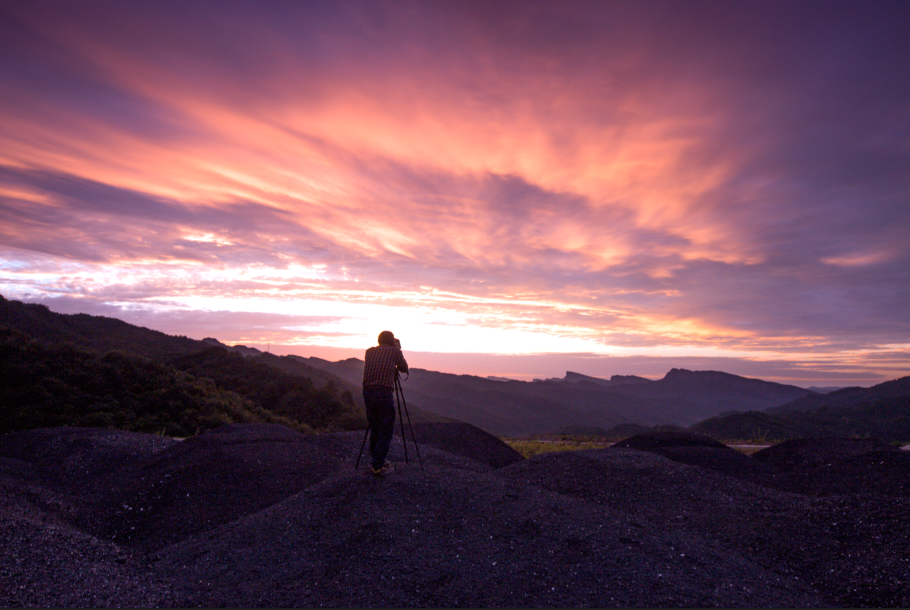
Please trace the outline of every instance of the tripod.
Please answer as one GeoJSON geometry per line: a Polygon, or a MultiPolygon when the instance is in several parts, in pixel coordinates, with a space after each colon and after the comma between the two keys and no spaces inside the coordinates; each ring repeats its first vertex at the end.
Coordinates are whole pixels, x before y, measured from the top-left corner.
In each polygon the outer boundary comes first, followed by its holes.
{"type": "MultiPolygon", "coordinates": [[[[410,430],[414,447],[416,453],[422,470],[424,469],[418,446],[400,381],[400,376],[396,370],[394,382],[394,388],[402,439],[406,464],[409,462],[404,424],[404,419],[402,416],[402,404],[404,407],[404,413],[408,421],[408,427],[410,430]]],[[[365,432],[364,436],[355,466],[355,470],[359,468],[359,464],[366,441],[370,431],[369,426],[365,432]]]]}

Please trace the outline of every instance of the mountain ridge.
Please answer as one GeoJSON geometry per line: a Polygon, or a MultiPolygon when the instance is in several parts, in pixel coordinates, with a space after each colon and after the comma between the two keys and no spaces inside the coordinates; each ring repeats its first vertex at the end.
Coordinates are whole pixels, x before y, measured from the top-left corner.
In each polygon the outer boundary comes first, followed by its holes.
{"type": "MultiPolygon", "coordinates": [[[[470,375],[459,375],[414,368],[403,385],[405,393],[424,408],[464,421],[504,436],[521,436],[552,433],[568,427],[609,429],[621,424],[668,425],[689,425],[726,411],[747,410],[782,404],[809,394],[809,390],[715,371],[691,371],[673,368],[661,381],[632,376],[612,376],[610,380],[567,371],[565,378],[532,381],[496,380],[470,375]],[[512,417],[502,417],[501,410],[510,410],[512,417]]],[[[294,358],[342,377],[353,383],[362,379],[363,361],[355,358],[332,362],[319,358],[294,358]]]]}
{"type": "MultiPolygon", "coordinates": [[[[910,394],[904,381],[896,380],[868,388],[843,388],[824,395],[793,386],[744,377],[720,371],[693,371],[674,367],[663,378],[654,380],[632,375],[614,375],[608,379],[567,371],[564,377],[530,382],[445,373],[414,367],[402,386],[414,422],[464,421],[501,436],[519,437],[571,430],[607,431],[630,426],[704,426],[713,430],[724,430],[738,438],[776,434],[788,439],[798,432],[811,437],[825,430],[848,430],[850,434],[880,433],[893,418],[888,409],[901,409],[905,395],[910,394]],[[849,410],[853,427],[839,428],[832,423],[829,410],[849,410]]],[[[313,401],[328,401],[340,410],[364,410],[361,389],[363,361],[356,357],[334,362],[315,357],[279,356],[241,345],[228,346],[214,337],[198,340],[169,335],[112,318],[82,314],[58,314],[41,305],[7,300],[0,295],[0,327],[21,332],[44,345],[67,344],[99,354],[119,352],[170,364],[185,359],[184,370],[217,379],[218,390],[253,392],[262,407],[263,396],[276,396],[266,401],[266,408],[299,409],[289,395],[281,398],[247,382],[206,371],[196,355],[215,347],[244,357],[236,361],[243,375],[259,375],[253,371],[260,364],[313,381],[313,401]]],[[[116,403],[100,396],[98,404],[109,411],[116,403]]],[[[352,412],[345,416],[345,427],[353,425],[356,418],[352,412]]],[[[97,421],[118,421],[114,413],[97,421]]],[[[233,401],[226,395],[219,401],[233,401]]]]}

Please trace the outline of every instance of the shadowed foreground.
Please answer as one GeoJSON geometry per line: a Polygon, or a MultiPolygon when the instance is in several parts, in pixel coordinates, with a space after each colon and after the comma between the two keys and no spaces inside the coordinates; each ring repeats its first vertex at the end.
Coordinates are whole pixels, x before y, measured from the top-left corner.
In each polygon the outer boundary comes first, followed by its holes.
{"type": "MultiPolygon", "coordinates": [[[[910,603],[908,545],[910,454],[873,441],[826,439],[779,444],[750,458],[703,437],[685,434],[630,438],[625,447],[546,455],[525,461],[498,440],[467,424],[416,425],[424,467],[401,463],[393,476],[379,480],[352,468],[363,434],[303,435],[277,425],[231,425],[181,442],[156,436],[101,429],[45,429],[4,435],[0,444],[0,604],[54,606],[320,606],[905,606],[910,603]]],[[[400,438],[395,438],[392,460],[403,461],[400,438]]]]}

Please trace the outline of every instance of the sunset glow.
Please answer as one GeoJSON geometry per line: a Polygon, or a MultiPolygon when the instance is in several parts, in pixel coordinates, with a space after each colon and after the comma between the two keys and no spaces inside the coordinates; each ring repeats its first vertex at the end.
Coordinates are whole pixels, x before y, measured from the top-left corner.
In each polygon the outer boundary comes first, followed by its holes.
{"type": "Polygon", "coordinates": [[[803,385],[868,385],[910,373],[910,44],[906,39],[910,15],[906,3],[757,3],[748,8],[722,3],[327,3],[28,2],[4,2],[0,11],[0,292],[5,298],[46,303],[53,311],[107,315],[170,333],[264,347],[280,353],[345,357],[362,353],[386,327],[401,337],[416,366],[483,375],[560,376],[569,369],[593,375],[638,374],[657,376],[675,366],[716,369],[803,385]]]}

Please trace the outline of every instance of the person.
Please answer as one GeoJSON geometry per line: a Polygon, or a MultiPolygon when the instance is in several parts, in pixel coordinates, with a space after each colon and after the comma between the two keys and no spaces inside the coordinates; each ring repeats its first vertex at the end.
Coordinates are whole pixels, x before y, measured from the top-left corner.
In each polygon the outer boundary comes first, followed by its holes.
{"type": "Polygon", "coordinates": [[[395,419],[393,389],[397,372],[408,373],[408,366],[401,350],[400,342],[391,331],[382,331],[378,337],[378,345],[366,350],[363,383],[363,395],[365,404],[370,436],[371,470],[375,476],[384,476],[395,471],[392,464],[386,459],[393,435],[395,419]]]}

